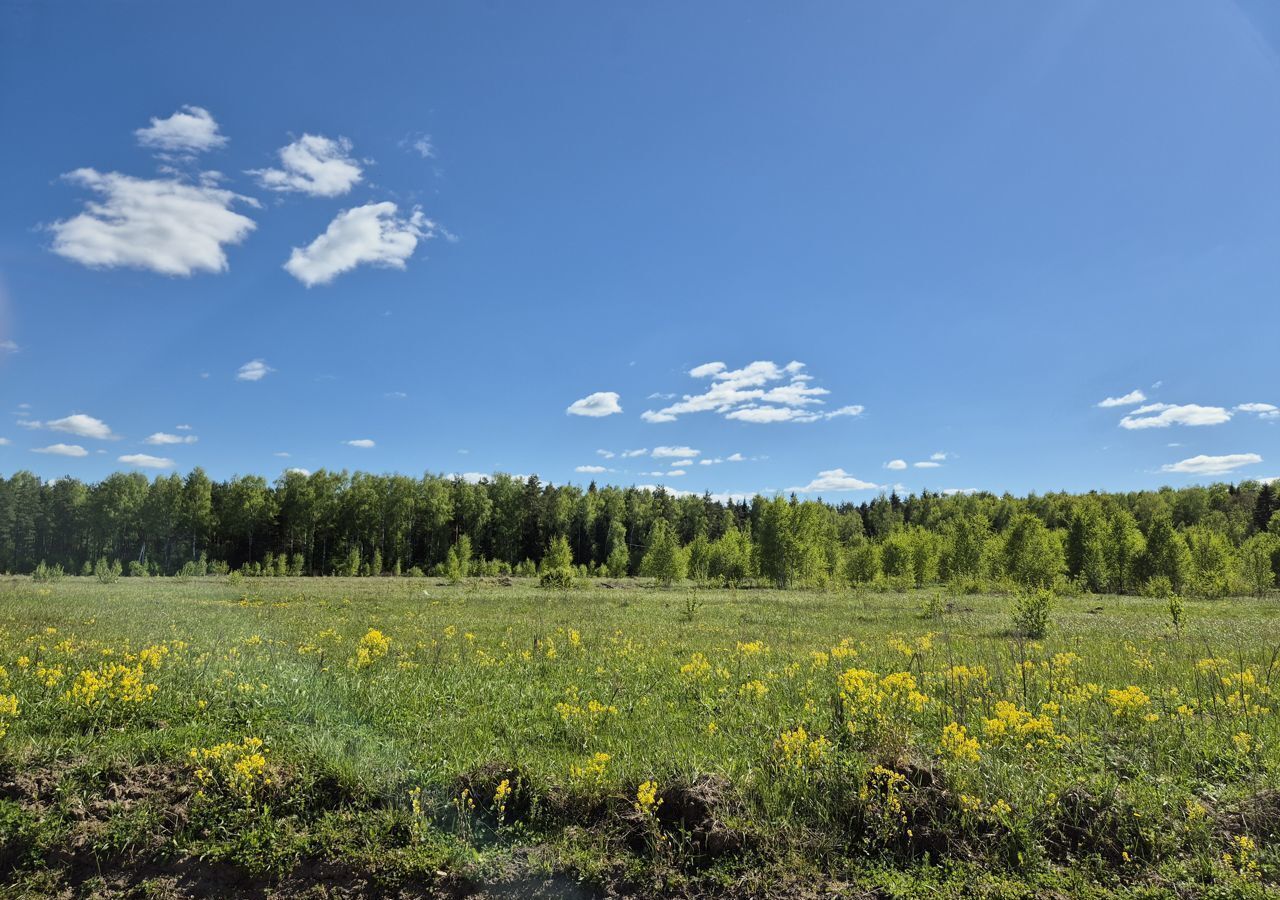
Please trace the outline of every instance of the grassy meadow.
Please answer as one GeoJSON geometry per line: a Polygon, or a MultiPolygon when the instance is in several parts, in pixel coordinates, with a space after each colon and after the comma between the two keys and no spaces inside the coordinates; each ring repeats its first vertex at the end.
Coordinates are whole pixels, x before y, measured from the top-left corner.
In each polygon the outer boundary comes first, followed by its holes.
{"type": "Polygon", "coordinates": [[[1270,895],[1280,878],[1280,709],[1280,625],[1274,600],[1185,601],[1176,629],[1166,601],[1095,595],[1057,598],[1044,640],[1023,640],[1013,628],[1011,596],[888,592],[658,589],[634,579],[548,592],[531,580],[477,579],[455,586],[429,578],[289,579],[66,578],[49,584],[16,577],[0,584],[0,897],[867,896],[1038,896],[1226,897],[1270,895]]]}

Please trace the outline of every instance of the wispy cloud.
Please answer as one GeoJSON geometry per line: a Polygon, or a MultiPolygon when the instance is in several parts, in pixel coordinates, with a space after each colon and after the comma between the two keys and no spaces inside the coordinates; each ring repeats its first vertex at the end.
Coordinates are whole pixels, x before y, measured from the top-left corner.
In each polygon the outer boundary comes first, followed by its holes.
{"type": "Polygon", "coordinates": [[[566,408],[566,414],[570,415],[588,417],[602,417],[623,412],[619,402],[620,396],[617,392],[593,392],[585,397],[575,401],[566,408]]]}
{"type": "Polygon", "coordinates": [[[172,459],[143,454],[124,454],[118,457],[119,462],[141,468],[162,469],[172,468],[177,464],[172,459]]]}
{"type": "Polygon", "coordinates": [[[814,479],[806,485],[788,488],[787,492],[802,493],[829,492],[842,492],[874,489],[881,486],[874,483],[862,480],[848,473],[840,467],[830,470],[820,471],[814,479]]]}
{"type": "Polygon", "coordinates": [[[168,445],[191,444],[198,442],[198,437],[192,434],[180,435],[161,432],[157,432],[144,439],[144,443],[151,445],[168,445]]]}
{"type": "Polygon", "coordinates": [[[1147,398],[1143,391],[1136,389],[1122,396],[1112,397],[1108,397],[1097,403],[1096,406],[1102,408],[1108,408],[1139,404],[1144,402],[1147,398]]]}
{"type": "Polygon", "coordinates": [[[248,362],[241,366],[236,375],[237,380],[249,382],[255,382],[259,381],[276,370],[266,364],[264,360],[260,359],[256,359],[248,362]]]}
{"type": "Polygon", "coordinates": [[[88,452],[83,446],[77,445],[71,445],[63,443],[57,443],[45,447],[37,448],[32,448],[31,452],[77,458],[87,456],[88,452]]]}
{"type": "Polygon", "coordinates": [[[1232,413],[1222,407],[1204,406],[1193,404],[1178,405],[1157,403],[1139,407],[1123,417],[1119,423],[1122,428],[1133,430],[1151,428],[1163,428],[1175,425],[1184,426],[1210,426],[1224,423],[1230,420],[1232,413]]]}
{"type": "Polygon", "coordinates": [[[640,417],[650,423],[674,422],[682,415],[712,411],[728,419],[759,424],[782,422],[810,422],[844,416],[858,416],[865,410],[861,405],[847,405],[831,411],[822,411],[814,408],[825,404],[829,390],[812,385],[812,377],[804,373],[805,364],[794,361],[781,367],[770,361],[756,361],[740,369],[730,370],[724,362],[706,363],[692,368],[688,374],[695,379],[709,379],[711,383],[702,393],[684,395],[680,401],[657,410],[646,410],[640,417]]]}
{"type": "Polygon", "coordinates": [[[1162,466],[1161,472],[1203,475],[1213,475],[1226,474],[1244,466],[1261,463],[1263,458],[1257,453],[1244,453],[1213,456],[1207,455],[1200,455],[1162,466]]]}
{"type": "Polygon", "coordinates": [[[651,453],[652,457],[658,459],[687,459],[701,455],[701,451],[687,446],[660,446],[654,448],[651,453]]]}
{"type": "Polygon", "coordinates": [[[375,440],[364,438],[362,439],[355,439],[344,441],[343,443],[349,446],[362,449],[370,449],[376,447],[375,440]]]}
{"type": "Polygon", "coordinates": [[[23,427],[34,428],[44,427],[50,430],[71,434],[76,436],[100,440],[113,440],[118,439],[118,435],[114,434],[105,422],[92,416],[76,413],[63,418],[49,421],[44,423],[38,422],[19,422],[23,427]]]}
{"type": "Polygon", "coordinates": [[[1265,403],[1252,402],[1236,405],[1235,410],[1247,413],[1256,414],[1260,419],[1269,420],[1273,420],[1280,419],[1280,408],[1273,404],[1265,403]]]}

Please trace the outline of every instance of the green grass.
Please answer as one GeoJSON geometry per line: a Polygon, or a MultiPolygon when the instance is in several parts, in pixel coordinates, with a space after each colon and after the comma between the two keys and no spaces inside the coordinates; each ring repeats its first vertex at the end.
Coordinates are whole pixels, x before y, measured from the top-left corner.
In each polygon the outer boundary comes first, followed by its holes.
{"type": "Polygon", "coordinates": [[[1272,601],[1186,602],[1182,632],[1174,632],[1164,602],[1128,597],[1058,598],[1044,642],[1023,642],[1012,630],[1012,597],[947,596],[927,615],[929,594],[655,589],[640,584],[548,592],[526,582],[445,585],[432,579],[126,579],[108,586],[86,578],[42,584],[15,578],[0,585],[0,695],[17,699],[0,754],[0,896],[146,896],[462,894],[474,890],[617,891],[657,895],[799,895],[875,889],[888,896],[1044,896],[1264,895],[1280,875],[1274,843],[1280,824],[1280,710],[1273,709],[1280,627],[1272,601]],[[74,700],[110,664],[120,664],[130,700],[110,685],[87,706],[74,700]],[[264,766],[234,749],[210,764],[190,752],[261,738],[264,766]],[[943,729],[956,723],[977,743],[976,757],[942,748],[943,729]],[[636,788],[651,779],[663,804],[645,809],[636,788]]]}

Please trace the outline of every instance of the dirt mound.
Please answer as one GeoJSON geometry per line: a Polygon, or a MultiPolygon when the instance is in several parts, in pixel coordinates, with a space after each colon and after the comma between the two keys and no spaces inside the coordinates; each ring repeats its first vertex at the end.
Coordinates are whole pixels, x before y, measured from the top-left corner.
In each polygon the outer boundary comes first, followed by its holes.
{"type": "Polygon", "coordinates": [[[1248,834],[1256,839],[1261,838],[1269,841],[1280,840],[1280,789],[1264,789],[1223,807],[1214,817],[1219,830],[1229,835],[1248,834]]]}

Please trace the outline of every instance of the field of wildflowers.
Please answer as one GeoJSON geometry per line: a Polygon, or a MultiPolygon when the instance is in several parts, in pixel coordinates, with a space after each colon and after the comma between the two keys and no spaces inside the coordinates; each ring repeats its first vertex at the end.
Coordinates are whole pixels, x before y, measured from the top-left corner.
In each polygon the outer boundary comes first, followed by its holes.
{"type": "Polygon", "coordinates": [[[1176,628],[1164,602],[1130,597],[1060,598],[1044,640],[1027,640],[1012,628],[1012,597],[754,590],[661,590],[639,583],[551,592],[517,581],[447,585],[419,579],[282,579],[234,584],[214,579],[0,583],[0,897],[389,896],[868,896],[1267,896],[1280,880],[1280,622],[1271,603],[1247,599],[1184,603],[1176,628]]]}

